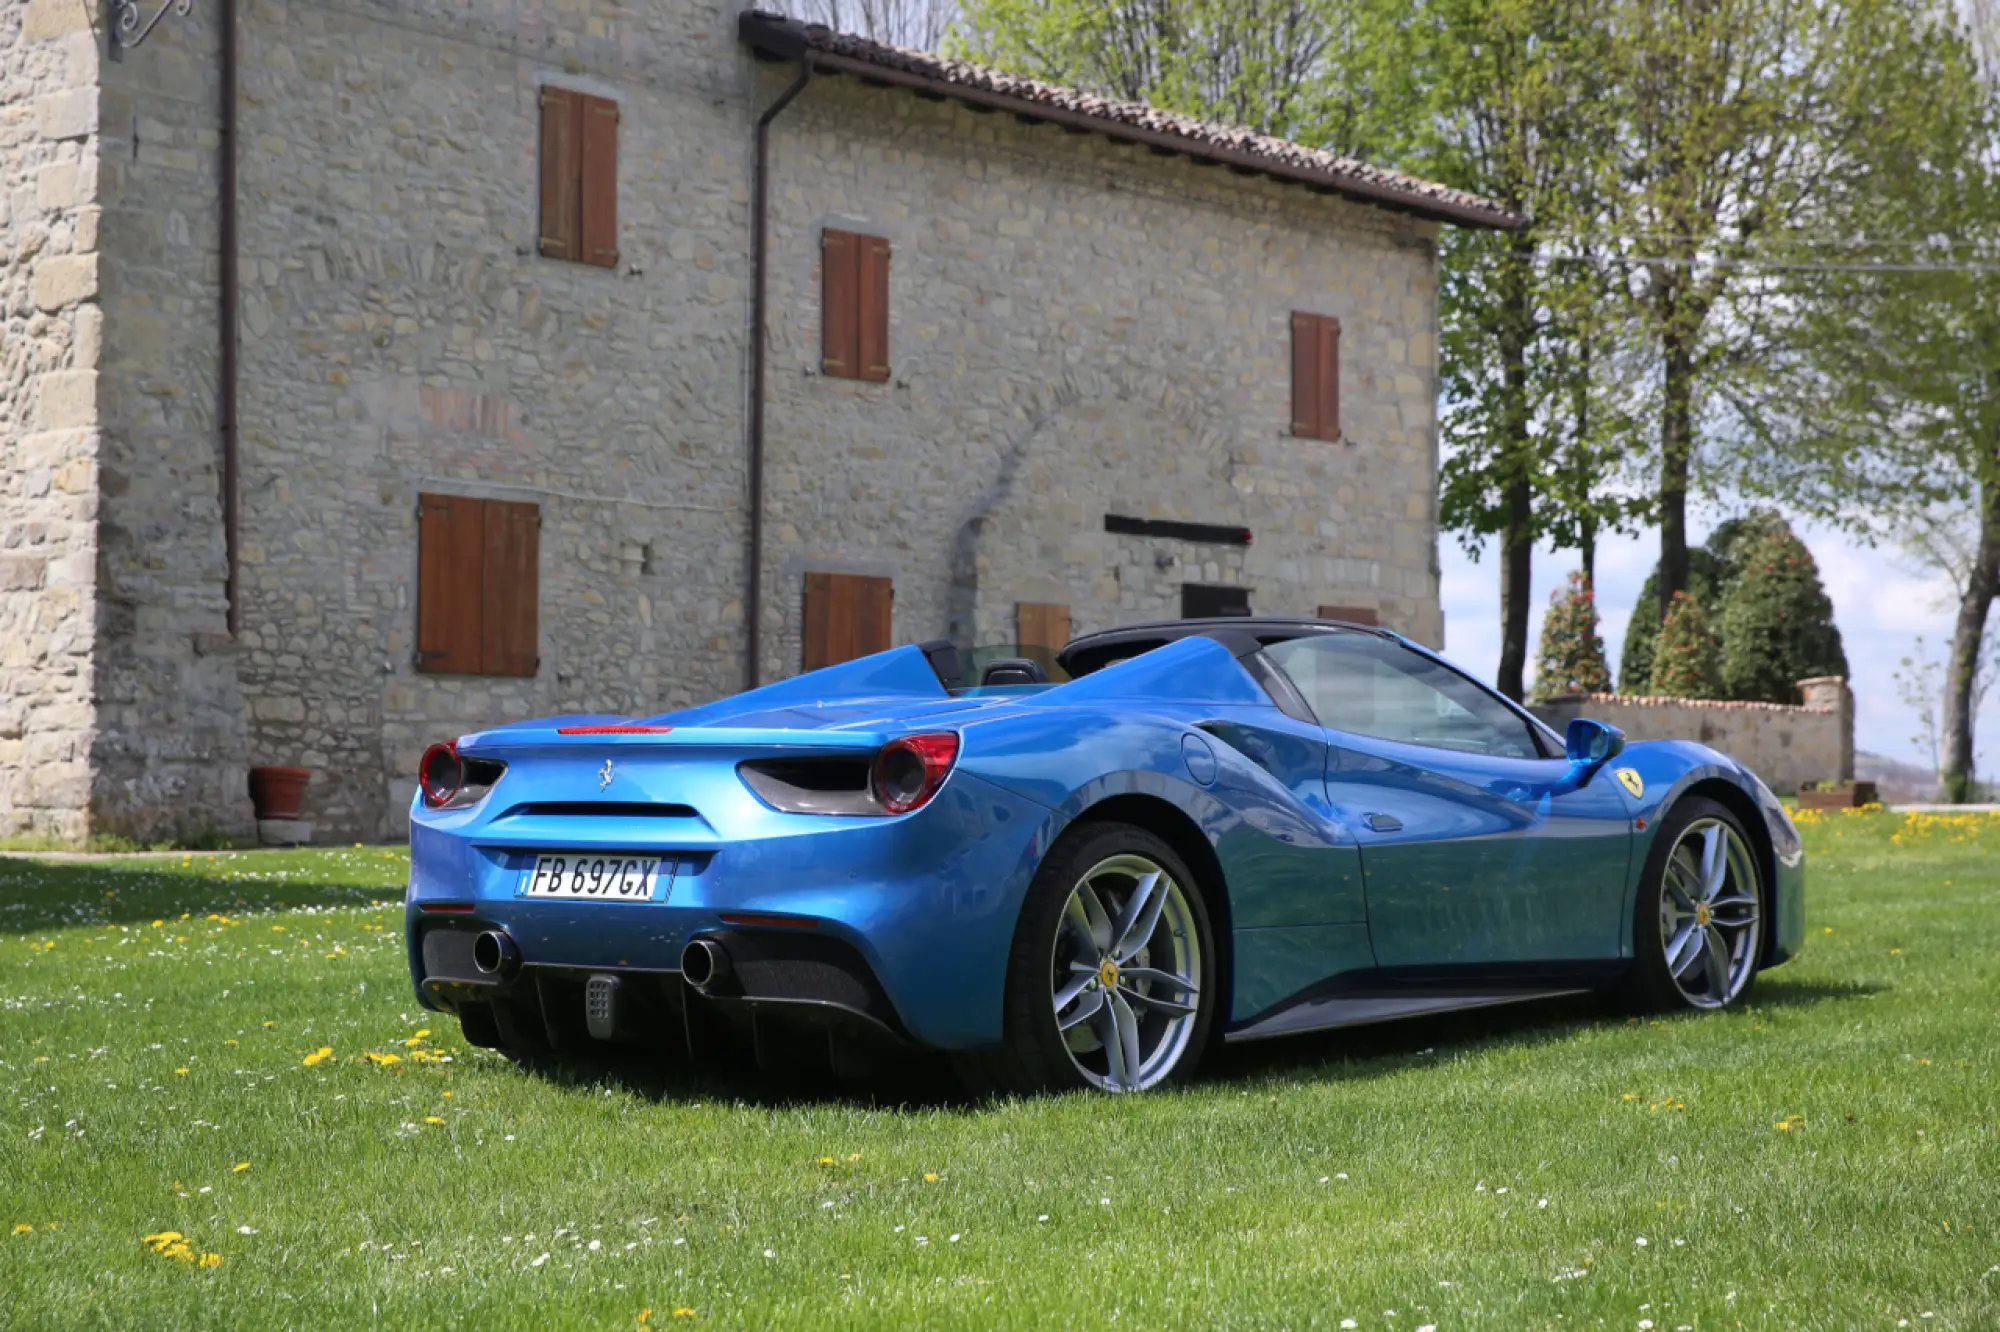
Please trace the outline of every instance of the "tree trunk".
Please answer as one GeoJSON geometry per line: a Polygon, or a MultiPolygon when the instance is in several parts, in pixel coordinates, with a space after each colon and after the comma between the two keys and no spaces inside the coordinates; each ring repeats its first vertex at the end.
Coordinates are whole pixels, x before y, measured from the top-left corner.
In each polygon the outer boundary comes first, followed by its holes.
{"type": "Polygon", "coordinates": [[[1530,271],[1533,261],[1534,237],[1525,231],[1512,237],[1501,274],[1501,328],[1498,340],[1504,398],[1499,417],[1502,522],[1500,528],[1502,641],[1495,687],[1514,702],[1524,700],[1532,578],[1533,522],[1533,459],[1527,354],[1535,317],[1530,271]]]}
{"type": "Polygon", "coordinates": [[[1598,524],[1594,518],[1587,517],[1580,523],[1579,556],[1580,566],[1586,585],[1594,594],[1595,584],[1594,574],[1598,524]]]}
{"type": "Polygon", "coordinates": [[[1508,484],[1504,493],[1505,525],[1500,533],[1501,559],[1501,618],[1502,640],[1496,686],[1503,695],[1518,702],[1525,698],[1525,675],[1532,582],[1532,498],[1529,479],[1522,474],[1508,484]]]}
{"type": "Polygon", "coordinates": [[[1687,590],[1689,574],[1686,505],[1693,444],[1692,400],[1694,389],[1694,366],[1687,336],[1677,328],[1670,313],[1662,347],[1664,376],[1659,493],[1660,550],[1658,615],[1663,623],[1676,594],[1687,590]]]}
{"type": "Polygon", "coordinates": [[[1941,779],[1946,799],[1954,804],[1972,799],[1975,776],[1974,726],[1975,688],[1987,621],[1994,601],[2000,594],[2000,478],[1990,475],[1982,480],[1979,503],[1980,533],[1975,557],[1958,611],[1946,676],[1943,713],[1941,779]]]}

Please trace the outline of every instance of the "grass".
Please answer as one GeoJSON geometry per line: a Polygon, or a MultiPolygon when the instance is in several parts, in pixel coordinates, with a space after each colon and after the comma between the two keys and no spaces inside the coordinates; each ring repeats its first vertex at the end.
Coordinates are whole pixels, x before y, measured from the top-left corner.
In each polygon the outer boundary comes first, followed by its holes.
{"type": "Polygon", "coordinates": [[[533,1074],[463,1045],[452,1023],[414,1005],[398,935],[403,855],[384,849],[250,853],[114,863],[0,862],[0,1325],[192,1327],[460,1326],[641,1328],[688,1310],[696,1325],[840,1324],[1395,1328],[1994,1328],[2000,1307],[2000,817],[1824,815],[1805,826],[1812,866],[1808,951],[1759,983],[1755,1006],[1729,1015],[1634,1021],[1587,1002],[1537,1006],[1231,1050],[1189,1091],[1127,1099],[1081,1096],[978,1107],[919,1086],[913,1099],[718,1087],[669,1073],[533,1074]],[[182,1233],[187,1259],[152,1252],[144,1236],[182,1233]]]}

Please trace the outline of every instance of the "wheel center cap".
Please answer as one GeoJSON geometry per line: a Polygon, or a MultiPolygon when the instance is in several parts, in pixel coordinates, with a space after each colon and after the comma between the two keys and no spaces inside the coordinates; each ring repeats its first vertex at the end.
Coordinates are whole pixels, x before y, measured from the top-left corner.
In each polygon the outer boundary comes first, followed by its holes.
{"type": "Polygon", "coordinates": [[[1098,972],[1098,979],[1101,985],[1107,989],[1115,987],[1120,975],[1120,970],[1115,960],[1107,957],[1103,961],[1098,972]]]}
{"type": "Polygon", "coordinates": [[[1712,911],[1708,903],[1697,903],[1695,914],[1697,926],[1707,927],[1712,921],[1712,911]]]}

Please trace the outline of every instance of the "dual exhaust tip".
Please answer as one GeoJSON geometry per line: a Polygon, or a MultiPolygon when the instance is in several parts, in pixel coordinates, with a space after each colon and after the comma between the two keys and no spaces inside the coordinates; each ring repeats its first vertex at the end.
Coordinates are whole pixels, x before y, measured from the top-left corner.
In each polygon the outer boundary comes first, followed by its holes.
{"type": "MultiPolygon", "coordinates": [[[[687,944],[681,955],[681,971],[684,979],[698,991],[708,993],[727,982],[733,971],[730,955],[721,944],[711,939],[694,939],[687,944]]],[[[472,958],[475,968],[483,975],[505,982],[517,975],[523,962],[519,949],[509,934],[501,930],[487,930],[474,937],[472,958]]]]}

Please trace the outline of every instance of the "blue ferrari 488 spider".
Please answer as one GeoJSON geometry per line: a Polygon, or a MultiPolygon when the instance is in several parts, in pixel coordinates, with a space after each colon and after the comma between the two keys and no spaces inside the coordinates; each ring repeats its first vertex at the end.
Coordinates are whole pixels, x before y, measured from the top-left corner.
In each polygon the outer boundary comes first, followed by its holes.
{"type": "Polygon", "coordinates": [[[897,1049],[944,1050],[978,1087],[1012,1093],[1074,1086],[1134,1092],[1188,1077],[1211,1044],[1578,992],[1611,989],[1644,1009],[1727,1007],[1800,947],[1804,931],[1802,845],[1783,807],[1756,776],[1724,755],[1691,742],[1624,743],[1617,730],[1579,719],[1562,736],[1420,646],[1380,629],[1314,621],[1241,618],[1142,625],[1080,637],[1049,660],[1002,658],[968,682],[950,644],[907,645],[668,716],[550,718],[467,735],[425,754],[412,824],[406,940],[421,1002],[457,1015],[470,1042],[524,1055],[636,1042],[787,1068],[808,1060],[855,1072],[897,1049]]]}

